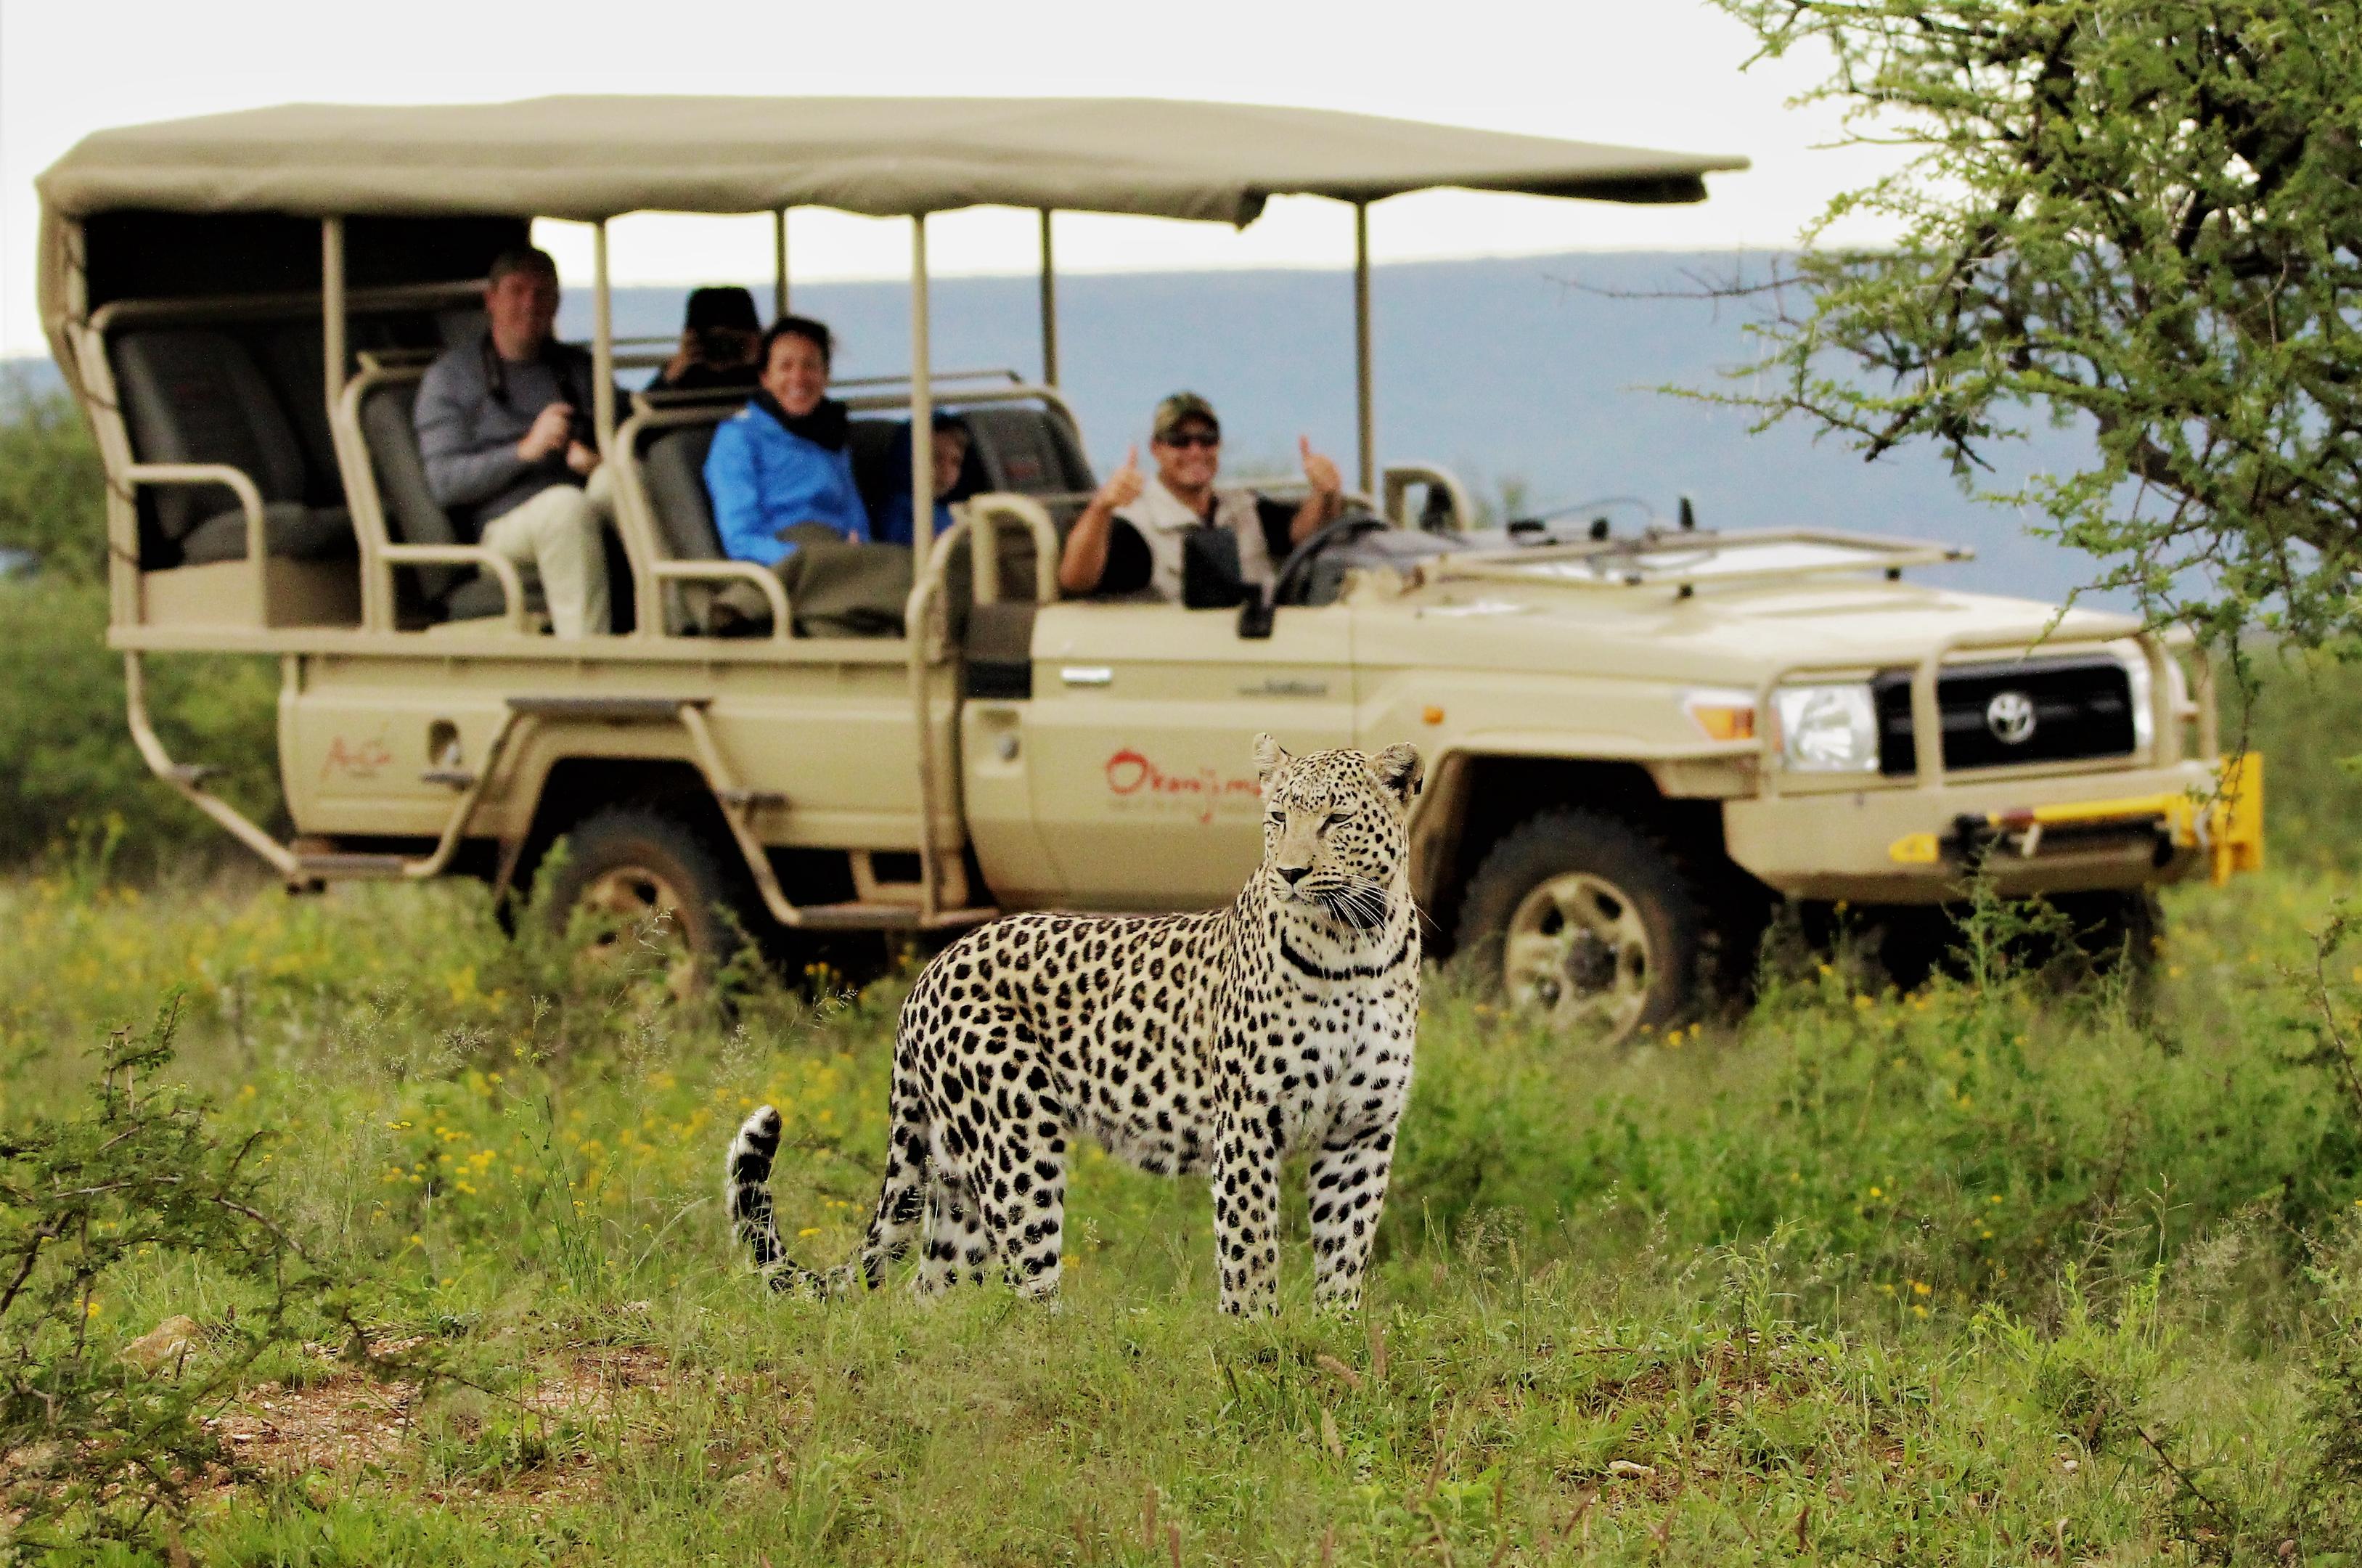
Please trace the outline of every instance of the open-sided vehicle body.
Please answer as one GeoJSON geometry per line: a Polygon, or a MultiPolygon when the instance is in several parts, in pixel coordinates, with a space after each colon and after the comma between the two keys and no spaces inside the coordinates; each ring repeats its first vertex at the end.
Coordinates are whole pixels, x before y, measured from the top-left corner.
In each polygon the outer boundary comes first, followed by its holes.
{"type": "MultiPolygon", "coordinates": [[[[132,732],[154,769],[297,885],[470,872],[509,888],[569,834],[571,897],[676,911],[701,945],[726,940],[713,910],[789,929],[940,930],[1024,907],[1176,908],[1228,897],[1255,856],[1257,813],[1246,740],[1267,728],[1293,747],[1418,742],[1431,771],[1414,824],[1417,890],[1448,945],[1486,946],[1518,995],[1619,1028],[1672,1017],[1692,999],[1711,950],[1766,893],[1921,904],[1950,897],[1971,857],[2013,889],[2136,895],[2161,880],[2254,859],[2257,787],[2219,797],[2210,698],[2134,623],[1902,582],[1944,550],[1831,531],[1728,536],[1677,528],[1625,539],[1471,532],[1465,496],[1433,465],[1377,466],[1370,403],[1367,203],[1437,184],[1631,202],[1699,200],[1705,173],[1744,162],[1308,112],[1164,102],[577,99],[446,109],[292,107],[101,133],[43,175],[42,306],[58,360],[94,425],[108,471],[113,645],[126,655],[132,732]],[[1299,549],[1275,604],[1209,608],[1057,600],[1060,535],[1094,482],[1073,414],[1058,392],[1051,212],[1062,208],[1245,223],[1283,192],[1354,204],[1360,497],[1365,509],[1299,549]],[[902,637],[811,635],[777,574],[723,558],[698,475],[727,399],[609,394],[627,353],[609,327],[606,220],[639,209],[774,214],[779,307],[787,305],[787,210],[807,204],[911,220],[913,363],[907,379],[847,386],[863,489],[882,496],[896,429],[956,408],[975,436],[955,527],[918,555],[902,637]],[[531,574],[469,541],[425,491],[409,409],[433,354],[477,337],[485,266],[539,216],[593,225],[597,435],[616,476],[618,635],[566,640],[541,635],[531,574]],[[297,837],[282,844],[205,790],[206,767],[169,756],[145,718],[141,660],[177,650],[279,655],[281,772],[297,837]],[[981,203],[1041,211],[1043,375],[941,371],[928,359],[927,215],[981,203]],[[723,637],[717,604],[734,594],[764,635],[723,637]]],[[[922,441],[907,483],[931,493],[922,441]]]]}

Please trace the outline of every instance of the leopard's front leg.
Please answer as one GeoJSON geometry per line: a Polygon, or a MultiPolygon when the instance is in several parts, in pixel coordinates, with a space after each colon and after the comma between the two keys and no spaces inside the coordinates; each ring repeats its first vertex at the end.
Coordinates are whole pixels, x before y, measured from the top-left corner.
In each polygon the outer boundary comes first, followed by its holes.
{"type": "Polygon", "coordinates": [[[1251,1108],[1225,1110],[1216,1130],[1215,1154],[1210,1166],[1221,1307],[1231,1314],[1267,1314],[1276,1310],[1277,1261],[1282,1153],[1277,1138],[1264,1123],[1253,1119],[1251,1108]]]}
{"type": "Polygon", "coordinates": [[[1340,1127],[1331,1131],[1311,1160],[1308,1171],[1309,1216],[1315,1264],[1314,1297],[1318,1306],[1349,1311],[1358,1308],[1365,1269],[1377,1230],[1389,1177],[1396,1118],[1388,1115],[1380,1122],[1340,1127]]]}
{"type": "Polygon", "coordinates": [[[1415,995],[1356,1056],[1339,1089],[1332,1120],[1310,1162],[1308,1176],[1310,1227],[1314,1253],[1316,1305],[1350,1311],[1357,1308],[1387,1187],[1396,1132],[1410,1086],[1417,1007],[1415,995]]]}

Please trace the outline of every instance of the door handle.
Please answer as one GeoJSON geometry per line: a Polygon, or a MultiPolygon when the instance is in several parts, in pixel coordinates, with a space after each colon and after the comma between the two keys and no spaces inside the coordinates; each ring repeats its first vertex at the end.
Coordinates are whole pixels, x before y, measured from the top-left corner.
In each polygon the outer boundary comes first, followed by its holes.
{"type": "Polygon", "coordinates": [[[1112,684],[1112,670],[1108,667],[1063,667],[1059,672],[1063,683],[1071,687],[1107,687],[1112,684]]]}

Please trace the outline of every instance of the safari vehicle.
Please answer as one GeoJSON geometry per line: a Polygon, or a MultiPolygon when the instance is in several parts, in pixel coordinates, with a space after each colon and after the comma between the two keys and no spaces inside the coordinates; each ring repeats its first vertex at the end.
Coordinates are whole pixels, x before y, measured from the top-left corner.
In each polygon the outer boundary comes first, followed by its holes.
{"type": "MultiPolygon", "coordinates": [[[[1624,536],[1532,520],[1479,532],[1457,482],[1439,466],[1374,460],[1366,204],[1438,185],[1638,203],[1702,200],[1705,173],[1745,163],[1308,111],[1175,103],[571,98],[463,108],[287,107],[100,133],[42,175],[41,303],[57,359],[96,432],[108,473],[113,646],[125,656],[130,729],[151,767],[300,889],[346,878],[475,875],[509,892],[567,839],[554,904],[672,916],[690,954],[713,959],[734,933],[939,932],[1044,905],[1142,911],[1209,905],[1231,896],[1258,852],[1249,736],[1268,729],[1294,748],[1415,741],[1429,762],[1413,824],[1414,883],[1440,952],[1472,949],[1511,994],[1568,1025],[1619,1032],[1680,1017],[1772,899],[1928,906],[1955,896],[1972,859],[2004,889],[2133,904],[2161,882],[2255,864],[2261,808],[2254,762],[2224,768],[2206,682],[2130,620],[1933,588],[1905,578],[1959,551],[1826,528],[1718,535],[1680,520],[1624,536]],[[1294,551],[1272,596],[1247,598],[1210,557],[1186,605],[1058,601],[1059,539],[1094,480],[1057,374],[1054,209],[1248,224],[1279,193],[1329,195],[1354,206],[1360,506],[1294,551]],[[850,386],[861,482],[875,490],[896,427],[955,407],[975,433],[972,492],[917,566],[900,637],[804,636],[778,577],[720,556],[699,463],[728,400],[613,394],[613,372],[650,361],[611,333],[606,222],[639,209],[771,214],[785,308],[788,208],[814,204],[910,220],[913,355],[908,380],[850,386]],[[475,340],[486,264],[540,217],[592,226],[599,436],[619,491],[618,635],[563,641],[542,635],[531,574],[469,543],[426,493],[409,414],[422,368],[443,345],[475,340]],[[938,370],[929,360],[928,215],[982,203],[1041,213],[1042,375],[938,370]],[[283,843],[207,790],[208,765],[169,756],[143,706],[143,661],[184,651],[278,656],[280,767],[295,837],[283,843]],[[769,610],[759,636],[717,636],[716,594],[737,583],[769,610]]],[[[912,492],[931,493],[920,441],[912,492]]]]}

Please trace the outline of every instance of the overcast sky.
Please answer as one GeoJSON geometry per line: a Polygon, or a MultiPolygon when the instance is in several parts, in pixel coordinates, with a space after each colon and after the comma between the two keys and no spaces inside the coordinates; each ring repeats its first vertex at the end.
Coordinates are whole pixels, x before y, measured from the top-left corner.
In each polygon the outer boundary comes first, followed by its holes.
{"type": "MultiPolygon", "coordinates": [[[[1703,0],[1442,0],[1349,6],[1284,0],[1174,0],[1144,6],[1079,0],[857,3],[561,0],[554,5],[418,0],[361,6],[250,0],[128,4],[115,0],[0,0],[0,352],[43,353],[33,303],[34,176],[91,130],[292,101],[399,103],[489,101],[560,92],[1156,96],[1304,105],[1582,139],[1749,156],[1750,171],[1712,177],[1705,204],[1654,208],[1460,193],[1414,193],[1372,208],[1373,257],[1387,260],[1600,248],[1714,249],[1785,246],[1830,195],[1876,173],[1880,153],[1827,149],[1838,128],[1831,111],[1784,106],[1818,74],[1812,61],[1768,61],[1742,73],[1750,39],[1703,0]]],[[[1058,220],[1062,271],[1342,265],[1352,255],[1349,208],[1304,197],[1276,202],[1243,234],[1220,226],[1075,215],[1058,220]]],[[[768,229],[763,220],[639,215],[610,227],[618,282],[752,282],[769,275],[768,229]]],[[[794,275],[831,279],[905,275],[908,226],[800,209],[790,222],[794,275]]],[[[1036,259],[1033,215],[985,209],[932,222],[931,259],[944,272],[1028,271],[1036,259]]],[[[588,245],[579,226],[547,224],[544,237],[572,278],[587,273],[588,245]]]]}

